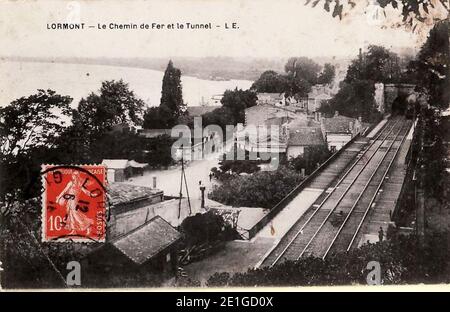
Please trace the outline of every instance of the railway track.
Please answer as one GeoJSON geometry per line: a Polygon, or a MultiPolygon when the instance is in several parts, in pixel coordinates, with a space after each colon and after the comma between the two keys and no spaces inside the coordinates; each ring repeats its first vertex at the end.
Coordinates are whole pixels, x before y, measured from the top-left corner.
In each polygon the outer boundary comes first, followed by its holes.
{"type": "Polygon", "coordinates": [[[338,250],[348,250],[354,245],[357,236],[363,225],[368,213],[385,178],[409,129],[408,122],[400,118],[390,120],[364,151],[359,155],[357,159],[331,189],[328,194],[313,212],[306,221],[299,219],[263,262],[263,264],[272,266],[284,260],[296,260],[303,256],[312,255],[324,258],[331,252],[338,250]]]}

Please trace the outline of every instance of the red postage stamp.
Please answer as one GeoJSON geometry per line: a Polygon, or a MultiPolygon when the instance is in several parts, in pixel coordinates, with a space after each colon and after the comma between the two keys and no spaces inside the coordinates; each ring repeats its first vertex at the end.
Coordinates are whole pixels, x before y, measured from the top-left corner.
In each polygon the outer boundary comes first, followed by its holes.
{"type": "Polygon", "coordinates": [[[79,166],[55,165],[42,165],[42,176],[43,191],[42,202],[42,241],[66,241],[89,242],[104,242],[106,235],[106,211],[107,207],[106,200],[106,170],[104,166],[100,165],[83,165],[79,166]]]}

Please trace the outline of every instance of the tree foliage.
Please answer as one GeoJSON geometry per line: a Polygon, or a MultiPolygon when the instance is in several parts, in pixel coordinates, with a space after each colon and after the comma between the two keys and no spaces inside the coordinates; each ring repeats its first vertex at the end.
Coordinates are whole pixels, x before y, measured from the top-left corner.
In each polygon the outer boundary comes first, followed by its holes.
{"type": "Polygon", "coordinates": [[[401,73],[400,60],[398,55],[381,46],[370,45],[367,51],[357,58],[352,61],[348,69],[347,74],[344,80],[345,82],[350,83],[360,80],[366,80],[376,82],[390,83],[395,82],[399,82],[401,78],[401,73]]]}
{"type": "Polygon", "coordinates": [[[254,207],[271,208],[283,198],[296,186],[300,183],[302,179],[299,173],[284,167],[281,167],[274,171],[266,171],[258,172],[245,176],[236,176],[225,181],[222,185],[215,187],[209,195],[210,198],[224,204],[239,207],[254,207]]]}
{"type": "Polygon", "coordinates": [[[81,99],[77,109],[77,113],[74,117],[74,124],[80,123],[92,135],[100,135],[112,129],[113,126],[118,124],[139,125],[142,123],[142,114],[144,103],[141,99],[137,98],[133,91],[129,89],[129,85],[122,80],[116,81],[112,80],[102,82],[99,94],[91,93],[88,97],[81,99]]]}
{"type": "Polygon", "coordinates": [[[176,123],[178,119],[184,112],[186,104],[184,103],[182,94],[181,73],[180,69],[174,67],[173,62],[170,60],[165,71],[162,84],[162,89],[160,105],[162,112],[160,112],[161,116],[164,117],[168,117],[167,124],[167,128],[173,127],[176,123]],[[166,112],[169,113],[168,116],[165,115],[166,112]]]}
{"type": "Polygon", "coordinates": [[[235,232],[231,229],[229,224],[227,224],[221,216],[211,211],[207,212],[202,214],[198,213],[183,220],[180,227],[181,231],[184,235],[185,244],[189,246],[218,241],[224,241],[234,237],[235,232]]]}
{"type": "Polygon", "coordinates": [[[332,64],[328,63],[326,63],[322,71],[319,75],[317,79],[317,83],[320,84],[328,84],[332,82],[335,76],[336,71],[334,66],[332,64]]]}
{"type": "Polygon", "coordinates": [[[287,96],[295,96],[293,95],[305,96],[310,92],[313,85],[318,84],[327,84],[331,83],[335,75],[335,68],[332,64],[326,63],[323,68],[318,64],[312,60],[306,57],[290,57],[285,65],[285,74],[280,74],[273,71],[267,71],[262,74],[259,79],[254,82],[251,89],[258,92],[281,93],[286,93],[287,96]]]}
{"type": "Polygon", "coordinates": [[[411,62],[410,69],[413,73],[414,82],[428,92],[430,105],[442,109],[448,108],[450,101],[450,90],[448,87],[450,84],[450,54],[448,21],[444,21],[436,24],[430,32],[428,37],[421,49],[416,60],[411,62]]]}
{"type": "Polygon", "coordinates": [[[363,120],[367,122],[373,122],[378,120],[382,115],[377,111],[374,98],[374,93],[375,89],[374,85],[371,81],[363,80],[358,80],[351,83],[342,83],[339,92],[330,100],[321,107],[320,111],[329,116],[332,116],[336,110],[341,114],[346,116],[355,118],[362,117],[363,120]]]}
{"type": "Polygon", "coordinates": [[[446,269],[448,250],[441,246],[447,246],[448,240],[447,235],[437,235],[430,238],[425,247],[420,247],[415,236],[408,237],[399,236],[392,239],[374,244],[368,244],[347,253],[332,254],[324,260],[313,257],[302,258],[295,262],[287,261],[274,266],[255,269],[250,269],[244,273],[238,273],[231,275],[225,272],[212,275],[207,282],[208,286],[222,287],[227,286],[241,287],[270,286],[322,286],[345,285],[367,285],[367,277],[371,270],[367,268],[369,262],[376,261],[380,263],[382,284],[386,285],[390,284],[445,283],[449,282],[449,277],[441,273],[446,269]]]}
{"type": "Polygon", "coordinates": [[[289,87],[289,81],[287,76],[278,73],[272,70],[269,70],[262,73],[260,77],[252,84],[251,89],[256,90],[259,92],[274,93],[284,93],[289,87]]]}
{"type": "Polygon", "coordinates": [[[288,167],[298,172],[301,172],[301,169],[305,169],[306,176],[308,175],[318,168],[318,166],[326,161],[330,157],[332,153],[328,149],[326,146],[311,146],[306,149],[304,154],[288,160],[288,167]]]}
{"type": "Polygon", "coordinates": [[[233,122],[229,124],[234,125],[238,123],[245,123],[245,109],[256,105],[257,98],[256,93],[250,90],[244,90],[235,88],[235,90],[226,90],[221,100],[223,108],[228,109],[231,114],[233,118],[233,122]]]}
{"type": "Polygon", "coordinates": [[[7,106],[0,109],[0,138],[1,142],[0,183],[0,198],[7,201],[18,199],[30,198],[39,189],[34,185],[37,180],[41,164],[49,162],[55,156],[52,152],[57,145],[58,140],[65,130],[67,120],[71,113],[70,104],[73,99],[68,96],[61,96],[50,90],[38,90],[39,93],[17,99],[7,106]]]}
{"type": "Polygon", "coordinates": [[[1,153],[2,157],[6,157],[16,154],[25,154],[31,149],[38,146],[43,146],[50,147],[54,146],[54,141],[55,137],[59,136],[64,129],[64,125],[71,113],[70,104],[73,100],[68,96],[62,96],[51,90],[43,90],[39,89],[37,94],[34,94],[27,97],[22,97],[14,101],[8,106],[0,108],[0,133],[1,153]]]}
{"type": "MultiPolygon", "coordinates": [[[[401,13],[403,17],[403,23],[410,26],[416,25],[418,22],[423,23],[428,15],[430,15],[430,9],[435,7],[435,0],[377,0],[377,2],[381,8],[385,8],[389,5],[396,9],[401,9],[401,13]]],[[[339,17],[341,20],[345,14],[349,12],[357,6],[357,1],[353,0],[306,0],[306,5],[310,5],[315,8],[318,4],[322,5],[324,10],[331,13],[333,17],[339,17]]],[[[444,8],[448,8],[448,4],[447,0],[438,0],[444,8]]]]}
{"type": "Polygon", "coordinates": [[[321,107],[321,111],[328,115],[332,115],[336,111],[343,115],[356,118],[361,117],[367,122],[375,122],[380,118],[380,114],[377,110],[374,97],[375,93],[375,88],[374,84],[378,82],[386,83],[401,82],[403,78],[402,71],[399,58],[396,54],[381,46],[370,45],[367,50],[352,61],[348,68],[346,76],[344,80],[341,84],[339,92],[327,103],[321,107]]]}

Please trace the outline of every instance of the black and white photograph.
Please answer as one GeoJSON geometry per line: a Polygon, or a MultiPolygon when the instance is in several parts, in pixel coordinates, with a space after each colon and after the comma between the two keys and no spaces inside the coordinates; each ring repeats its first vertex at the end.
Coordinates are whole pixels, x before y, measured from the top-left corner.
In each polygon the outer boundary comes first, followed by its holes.
{"type": "MultiPolygon", "coordinates": [[[[134,0],[0,1],[0,291],[177,290],[284,289],[292,291],[312,288],[378,289],[420,285],[449,289],[450,267],[450,0],[134,0]]],[[[204,309],[221,303],[180,296],[176,307],[198,307],[204,309]]],[[[257,297],[230,303],[236,306],[273,306],[271,297],[257,297]]]]}

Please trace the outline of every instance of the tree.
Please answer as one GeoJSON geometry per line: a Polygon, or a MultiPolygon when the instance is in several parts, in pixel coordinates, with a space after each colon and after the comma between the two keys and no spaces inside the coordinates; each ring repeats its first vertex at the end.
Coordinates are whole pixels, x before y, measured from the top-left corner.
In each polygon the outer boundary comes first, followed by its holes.
{"type": "Polygon", "coordinates": [[[245,123],[245,109],[256,105],[257,98],[256,93],[250,90],[244,90],[235,88],[235,90],[226,90],[221,100],[222,107],[229,110],[233,118],[233,122],[232,125],[236,125],[238,123],[245,123]]]}
{"type": "Polygon", "coordinates": [[[185,236],[185,242],[187,246],[192,246],[198,244],[209,243],[222,240],[222,241],[234,238],[235,233],[229,224],[224,221],[223,217],[214,213],[212,210],[202,214],[198,213],[183,220],[180,227],[182,232],[185,236]]]}
{"type": "Polygon", "coordinates": [[[278,170],[272,171],[257,172],[251,175],[245,176],[237,176],[224,181],[223,184],[213,189],[209,197],[224,204],[240,207],[254,207],[271,208],[283,198],[296,186],[302,181],[301,174],[281,166],[278,170]]]}
{"type": "Polygon", "coordinates": [[[276,72],[272,70],[270,70],[262,73],[260,77],[252,84],[251,89],[257,92],[278,93],[284,93],[288,89],[289,85],[287,77],[276,72]]]}
{"type": "Polygon", "coordinates": [[[51,90],[43,90],[39,89],[37,94],[31,95],[27,97],[22,97],[14,101],[9,105],[0,109],[0,134],[1,152],[2,158],[20,154],[25,154],[32,148],[39,146],[54,147],[54,140],[64,129],[66,120],[71,114],[70,104],[73,100],[68,96],[62,96],[51,90]]]}
{"type": "Polygon", "coordinates": [[[81,100],[77,109],[77,114],[74,115],[74,124],[79,123],[83,125],[89,135],[100,135],[112,129],[113,126],[118,124],[139,125],[142,123],[142,114],[144,103],[141,99],[137,98],[133,91],[129,90],[129,85],[122,80],[116,81],[103,81],[100,90],[100,94],[91,93],[88,97],[81,100]]]}
{"type": "Polygon", "coordinates": [[[158,167],[163,166],[167,166],[171,165],[174,161],[172,157],[171,151],[171,147],[175,139],[168,135],[161,135],[154,138],[146,139],[144,144],[145,150],[148,153],[145,157],[145,161],[151,166],[158,167]]]}
{"type": "Polygon", "coordinates": [[[0,109],[0,138],[1,142],[0,193],[1,199],[10,202],[19,198],[24,199],[32,197],[39,191],[39,187],[35,184],[38,178],[41,164],[51,161],[55,155],[51,152],[57,145],[58,139],[64,131],[66,122],[71,113],[70,104],[73,99],[68,96],[61,96],[50,90],[38,90],[37,94],[17,99],[7,106],[0,109]]]}
{"type": "Polygon", "coordinates": [[[164,119],[161,113],[160,114],[161,108],[159,107],[148,107],[144,114],[143,128],[146,129],[163,129],[167,127],[167,120],[164,119]]]}
{"type": "Polygon", "coordinates": [[[335,76],[335,68],[332,64],[328,63],[326,63],[322,71],[319,75],[317,81],[317,83],[322,84],[328,84],[332,82],[335,76]]]}
{"type": "Polygon", "coordinates": [[[450,55],[448,22],[444,21],[436,24],[430,32],[426,41],[419,52],[417,60],[411,63],[411,70],[416,73],[416,83],[421,87],[427,90],[430,97],[430,105],[441,109],[445,109],[449,106],[450,98],[450,91],[448,87],[450,83],[450,55]]]}
{"type": "Polygon", "coordinates": [[[286,90],[287,95],[291,96],[297,94],[301,96],[306,96],[308,92],[310,92],[312,86],[317,83],[318,76],[321,69],[320,65],[316,63],[312,60],[308,58],[304,57],[290,57],[285,66],[285,71],[287,74],[290,83],[289,90],[286,90]]]}
{"type": "Polygon", "coordinates": [[[351,83],[358,80],[366,80],[374,82],[383,82],[385,83],[398,82],[401,76],[400,59],[396,54],[381,46],[370,45],[367,51],[352,61],[349,67],[344,82],[351,83]]]}
{"type": "Polygon", "coordinates": [[[378,111],[375,106],[374,94],[375,90],[374,84],[370,81],[362,80],[356,80],[351,83],[342,83],[339,92],[329,101],[321,107],[320,111],[325,114],[331,116],[337,111],[341,114],[346,116],[355,118],[362,117],[365,122],[374,122],[378,120],[381,115],[378,111]]]}
{"type": "Polygon", "coordinates": [[[177,68],[174,67],[172,61],[170,60],[164,74],[162,88],[162,93],[160,104],[161,109],[164,110],[159,114],[169,113],[167,117],[171,117],[168,121],[168,128],[172,127],[176,124],[177,120],[184,112],[186,104],[183,101],[182,92],[181,75],[181,71],[177,68]]]}
{"type": "Polygon", "coordinates": [[[305,169],[306,176],[308,175],[318,168],[318,164],[322,164],[330,157],[332,153],[328,149],[326,146],[311,146],[306,149],[304,154],[288,160],[288,167],[298,172],[301,172],[301,169],[305,169]]]}
{"type": "MultiPolygon", "coordinates": [[[[401,13],[403,16],[403,23],[411,27],[415,26],[419,23],[423,23],[431,15],[430,8],[434,8],[437,1],[429,0],[377,0],[377,4],[382,8],[386,8],[389,4],[395,9],[401,9],[401,13]]],[[[306,5],[310,4],[314,7],[319,4],[323,4],[323,8],[328,12],[332,12],[332,17],[338,17],[341,19],[358,5],[361,4],[357,1],[349,0],[348,1],[336,0],[307,0],[306,5]]],[[[447,0],[439,0],[439,1],[443,7],[448,9],[447,0]]],[[[364,1],[363,5],[368,6],[368,3],[364,1]]]]}

